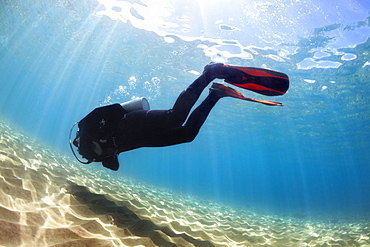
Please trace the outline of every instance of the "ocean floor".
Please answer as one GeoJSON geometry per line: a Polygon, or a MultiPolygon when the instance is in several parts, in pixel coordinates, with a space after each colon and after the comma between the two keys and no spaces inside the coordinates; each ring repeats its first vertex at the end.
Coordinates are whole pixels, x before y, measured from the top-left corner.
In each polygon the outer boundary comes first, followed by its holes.
{"type": "Polygon", "coordinates": [[[89,169],[70,158],[63,157],[44,147],[0,121],[0,246],[7,246],[190,246],[353,246],[370,246],[370,222],[364,220],[348,221],[340,220],[316,221],[302,217],[281,217],[260,214],[189,196],[181,195],[132,180],[126,177],[111,175],[115,173],[102,169],[89,169]]]}

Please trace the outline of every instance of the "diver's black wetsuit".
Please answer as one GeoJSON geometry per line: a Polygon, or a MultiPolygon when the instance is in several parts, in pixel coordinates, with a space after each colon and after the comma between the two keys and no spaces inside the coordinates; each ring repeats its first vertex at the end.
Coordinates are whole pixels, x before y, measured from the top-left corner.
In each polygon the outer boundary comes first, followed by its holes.
{"type": "Polygon", "coordinates": [[[117,158],[117,154],[123,152],[142,147],[161,147],[190,142],[196,137],[211,110],[220,97],[216,92],[211,91],[204,101],[189,115],[192,108],[198,99],[202,92],[216,76],[206,67],[204,72],[185,90],[180,94],[172,109],[168,110],[142,110],[127,112],[118,104],[97,108],[79,122],[79,133],[74,141],[74,145],[79,147],[78,152],[85,158],[92,162],[94,161],[103,162],[103,165],[113,170],[117,170],[119,165],[117,158]]]}
{"type": "Polygon", "coordinates": [[[246,98],[239,92],[222,84],[214,83],[210,89],[210,93],[202,103],[189,115],[192,108],[203,91],[213,79],[218,78],[232,84],[264,95],[271,96],[283,95],[289,89],[289,77],[283,73],[266,69],[211,63],[204,68],[203,73],[185,90],[179,96],[172,109],[168,110],[141,110],[128,112],[119,104],[96,108],[78,123],[79,129],[73,142],[79,152],[88,162],[79,161],[83,163],[102,162],[104,166],[116,171],[119,166],[117,157],[119,153],[142,147],[161,147],[190,142],[195,138],[211,110],[221,97],[232,97],[269,105],[283,105],[278,102],[246,98]]]}

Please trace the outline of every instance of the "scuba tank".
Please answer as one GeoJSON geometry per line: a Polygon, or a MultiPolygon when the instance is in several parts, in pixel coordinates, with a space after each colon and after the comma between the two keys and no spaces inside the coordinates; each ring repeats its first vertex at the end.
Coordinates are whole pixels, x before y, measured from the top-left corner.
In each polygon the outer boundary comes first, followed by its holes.
{"type": "Polygon", "coordinates": [[[150,110],[149,102],[148,101],[145,97],[140,97],[142,98],[137,98],[127,102],[122,103],[121,105],[125,111],[126,110],[128,112],[139,110],[150,110]]]}

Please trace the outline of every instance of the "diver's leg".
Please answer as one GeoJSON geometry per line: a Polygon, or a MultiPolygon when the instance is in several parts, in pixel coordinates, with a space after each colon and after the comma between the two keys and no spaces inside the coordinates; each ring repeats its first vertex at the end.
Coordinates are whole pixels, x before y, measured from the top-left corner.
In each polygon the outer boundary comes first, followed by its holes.
{"type": "Polygon", "coordinates": [[[158,138],[152,139],[150,143],[146,143],[147,146],[155,147],[162,146],[168,146],[173,145],[190,142],[194,140],[205,121],[210,112],[217,102],[222,96],[219,96],[216,91],[211,91],[207,97],[191,114],[189,118],[184,126],[175,127],[169,131],[162,132],[158,138]]]}
{"type": "Polygon", "coordinates": [[[211,91],[207,98],[193,111],[185,126],[182,126],[189,114],[191,109],[198,99],[205,87],[215,78],[220,78],[220,72],[222,72],[223,64],[208,64],[205,68],[203,72],[187,89],[182,92],[176,101],[172,109],[168,110],[163,110],[135,111],[127,113],[117,128],[116,134],[120,137],[116,140],[122,148],[119,150],[127,150],[139,147],[150,147],[167,146],[190,141],[194,139],[209,113],[220,97],[211,91]],[[129,145],[127,140],[131,140],[129,145]]]}
{"type": "Polygon", "coordinates": [[[131,125],[139,126],[147,128],[148,127],[161,129],[166,128],[170,129],[176,127],[181,126],[185,121],[191,109],[198,99],[204,89],[213,79],[213,77],[205,69],[202,75],[201,75],[179,95],[174,105],[171,109],[167,110],[151,110],[145,111],[143,110],[130,112],[125,115],[125,119],[129,121],[131,125]]]}
{"type": "Polygon", "coordinates": [[[124,142],[120,146],[120,152],[140,147],[158,147],[169,146],[193,141],[210,112],[220,98],[225,97],[220,95],[217,91],[211,90],[209,94],[206,98],[192,113],[184,126],[170,126],[165,123],[166,111],[137,111],[126,114],[128,117],[127,125],[121,130],[126,131],[120,134],[123,138],[124,142]],[[130,146],[126,144],[130,142],[130,146]]]}
{"type": "Polygon", "coordinates": [[[163,110],[137,111],[126,114],[127,119],[129,119],[138,123],[144,124],[144,122],[153,126],[157,125],[161,125],[163,127],[170,127],[172,128],[180,126],[184,123],[188,116],[192,108],[200,96],[203,90],[208,86],[210,82],[216,78],[224,78],[223,76],[225,73],[225,67],[220,63],[211,63],[204,67],[203,73],[191,84],[180,94],[172,108],[169,110],[163,110]]]}
{"type": "Polygon", "coordinates": [[[166,125],[171,126],[180,126],[184,123],[190,112],[192,108],[200,96],[204,89],[208,86],[210,82],[217,78],[222,79],[226,78],[230,72],[222,63],[210,63],[204,67],[203,73],[191,84],[180,94],[173,106],[172,109],[168,110],[166,115],[164,111],[154,111],[129,113],[131,116],[131,118],[146,118],[151,120],[149,121],[156,121],[161,122],[166,121],[166,125]]]}
{"type": "Polygon", "coordinates": [[[184,126],[185,130],[185,134],[183,138],[183,142],[192,142],[199,132],[200,129],[204,123],[212,109],[221,97],[218,93],[214,91],[210,91],[209,95],[206,98],[191,114],[184,126]]]}
{"type": "Polygon", "coordinates": [[[189,114],[191,109],[194,105],[200,96],[204,88],[208,86],[210,82],[216,78],[223,78],[226,71],[224,66],[220,63],[209,63],[204,69],[203,73],[187,88],[180,94],[175,103],[173,107],[168,113],[168,121],[170,121],[172,126],[181,126],[185,121],[189,114]]]}

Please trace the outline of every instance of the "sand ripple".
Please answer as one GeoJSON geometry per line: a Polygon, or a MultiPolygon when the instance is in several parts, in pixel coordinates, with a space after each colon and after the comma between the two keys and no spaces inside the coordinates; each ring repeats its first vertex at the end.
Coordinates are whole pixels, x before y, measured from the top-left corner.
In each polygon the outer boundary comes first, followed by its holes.
{"type": "Polygon", "coordinates": [[[29,139],[3,123],[0,123],[0,246],[169,246],[370,246],[370,223],[366,221],[346,222],[339,220],[335,222],[314,221],[296,218],[281,218],[274,216],[262,215],[196,198],[178,194],[137,182],[125,177],[115,177],[115,173],[102,169],[96,169],[89,171],[82,165],[69,158],[59,156],[29,139]]]}

